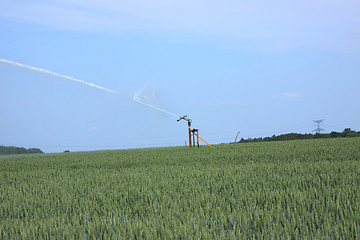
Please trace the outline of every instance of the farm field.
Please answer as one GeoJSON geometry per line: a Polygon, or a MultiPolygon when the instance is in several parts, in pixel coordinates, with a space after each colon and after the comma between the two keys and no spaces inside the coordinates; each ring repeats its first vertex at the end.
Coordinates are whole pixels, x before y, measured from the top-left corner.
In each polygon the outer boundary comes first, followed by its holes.
{"type": "Polygon", "coordinates": [[[199,149],[179,147],[48,154],[22,155],[0,157],[0,239],[156,239],[247,239],[270,238],[291,239],[360,239],[360,138],[330,139],[216,145],[213,149],[203,146],[199,149]]]}

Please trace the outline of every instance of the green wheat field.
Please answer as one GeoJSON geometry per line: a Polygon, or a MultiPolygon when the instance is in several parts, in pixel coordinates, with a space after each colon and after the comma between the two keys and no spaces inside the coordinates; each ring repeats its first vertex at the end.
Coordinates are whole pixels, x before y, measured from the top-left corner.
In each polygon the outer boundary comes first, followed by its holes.
{"type": "Polygon", "coordinates": [[[203,146],[198,149],[179,147],[68,153],[1,156],[0,161],[0,239],[276,239],[360,239],[360,138],[342,138],[338,139],[328,139],[216,145],[213,149],[203,146]]]}

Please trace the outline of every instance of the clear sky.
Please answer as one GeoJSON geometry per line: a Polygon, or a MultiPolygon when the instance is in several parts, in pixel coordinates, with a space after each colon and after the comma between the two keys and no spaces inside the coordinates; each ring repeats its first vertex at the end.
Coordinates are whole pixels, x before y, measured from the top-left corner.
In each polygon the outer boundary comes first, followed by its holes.
{"type": "Polygon", "coordinates": [[[309,133],[316,128],[313,120],[324,119],[322,126],[327,132],[340,131],[348,127],[360,132],[360,2],[356,0],[253,1],[231,0],[220,1],[206,0],[184,0],[180,1],[162,0],[148,1],[96,0],[1,0],[0,5],[0,58],[44,69],[98,85],[117,92],[116,94],[69,79],[16,66],[0,60],[0,145],[10,146],[37,147],[47,152],[111,149],[184,145],[187,138],[187,122],[177,122],[176,117],[150,108],[133,101],[134,94],[138,94],[141,100],[179,116],[187,114],[193,121],[193,127],[198,128],[200,136],[212,143],[232,142],[239,130],[242,138],[268,136],[291,132],[309,133]]]}

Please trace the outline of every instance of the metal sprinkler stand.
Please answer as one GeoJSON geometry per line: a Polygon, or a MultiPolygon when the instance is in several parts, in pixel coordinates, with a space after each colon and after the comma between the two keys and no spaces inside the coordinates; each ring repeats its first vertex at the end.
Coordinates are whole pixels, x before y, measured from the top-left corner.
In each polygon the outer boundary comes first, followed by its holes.
{"type": "Polygon", "coordinates": [[[198,130],[199,129],[191,129],[191,124],[192,120],[186,117],[188,116],[186,115],[182,117],[180,117],[177,121],[183,120],[182,119],[188,122],[188,126],[189,130],[188,129],[189,135],[189,146],[190,148],[195,147],[195,135],[197,138],[197,146],[199,149],[199,139],[200,139],[209,146],[212,147],[211,145],[206,142],[206,141],[199,137],[198,130]]]}

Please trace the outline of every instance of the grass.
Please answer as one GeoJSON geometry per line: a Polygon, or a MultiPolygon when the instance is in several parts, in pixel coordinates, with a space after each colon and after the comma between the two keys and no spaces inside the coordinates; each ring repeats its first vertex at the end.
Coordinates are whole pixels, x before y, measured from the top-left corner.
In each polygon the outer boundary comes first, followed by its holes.
{"type": "Polygon", "coordinates": [[[211,148],[190,149],[183,147],[70,153],[12,156],[8,156],[0,158],[0,235],[2,239],[40,239],[44,238],[61,239],[216,239],[278,238],[295,239],[313,238],[328,239],[360,239],[360,194],[358,189],[360,185],[360,137],[347,139],[331,139],[220,145],[211,148]]]}

